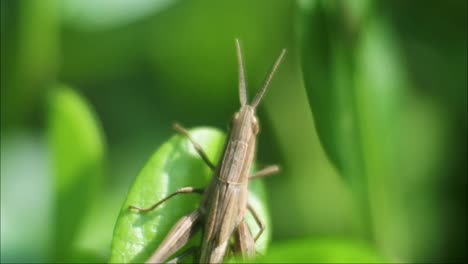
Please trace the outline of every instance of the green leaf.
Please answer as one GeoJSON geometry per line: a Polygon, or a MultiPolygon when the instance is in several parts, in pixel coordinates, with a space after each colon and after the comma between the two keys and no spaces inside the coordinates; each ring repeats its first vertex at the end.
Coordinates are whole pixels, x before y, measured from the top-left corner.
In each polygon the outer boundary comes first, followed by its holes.
{"type": "Polygon", "coordinates": [[[401,56],[396,35],[386,20],[374,15],[369,21],[356,51],[356,67],[354,89],[356,100],[356,111],[359,117],[360,139],[363,159],[368,188],[368,194],[372,216],[374,236],[377,244],[391,260],[409,259],[411,252],[409,242],[412,236],[408,235],[412,229],[408,226],[409,220],[404,210],[408,205],[405,195],[414,191],[402,187],[407,179],[401,171],[403,167],[401,156],[402,146],[402,109],[406,93],[409,87],[405,74],[405,68],[401,56]]]}
{"type": "MultiPolygon", "coordinates": [[[[301,23],[302,29],[301,35],[302,65],[304,72],[304,80],[311,109],[313,113],[318,133],[324,148],[331,160],[345,178],[355,184],[361,180],[363,172],[359,136],[360,128],[358,123],[359,117],[356,107],[355,89],[353,81],[356,62],[354,56],[357,38],[354,26],[360,18],[357,14],[348,14],[353,10],[361,16],[362,9],[366,9],[365,5],[359,8],[349,5],[326,1],[317,1],[316,5],[304,10],[301,23]]],[[[358,186],[362,189],[366,187],[358,186]]]]}
{"type": "Polygon", "coordinates": [[[328,1],[320,1],[321,4],[305,12],[303,23],[311,27],[304,26],[302,49],[304,54],[302,60],[306,89],[318,132],[327,154],[350,185],[354,193],[359,211],[359,229],[364,237],[371,238],[377,233],[379,242],[386,247],[391,244],[391,251],[403,251],[404,245],[398,250],[393,249],[403,237],[387,227],[399,225],[399,206],[395,194],[399,186],[395,172],[399,170],[397,152],[399,140],[399,131],[401,100],[408,85],[405,80],[403,63],[400,59],[397,38],[383,17],[375,15],[376,10],[370,2],[364,1],[362,5],[352,6],[346,1],[332,4],[328,1]]]}
{"type": "Polygon", "coordinates": [[[317,4],[304,10],[301,23],[303,29],[301,42],[302,46],[302,63],[305,85],[311,110],[313,114],[317,131],[324,149],[330,159],[350,186],[356,198],[356,205],[359,211],[357,223],[362,223],[358,228],[363,236],[370,237],[370,218],[366,176],[364,173],[360,134],[359,113],[356,108],[355,87],[353,82],[355,65],[354,50],[356,46],[356,38],[352,22],[359,19],[349,14],[347,3],[340,4],[335,2],[323,1],[317,1],[317,4]],[[353,21],[348,21],[343,18],[347,17],[353,21]]]}
{"type": "Polygon", "coordinates": [[[163,11],[178,1],[172,0],[146,1],[147,0],[125,1],[83,1],[65,0],[62,5],[63,19],[65,22],[83,30],[94,31],[125,26],[145,17],[163,11]]]}
{"type": "Polygon", "coordinates": [[[384,263],[385,261],[380,254],[363,241],[357,240],[330,238],[323,238],[321,239],[313,239],[289,241],[272,244],[271,249],[267,255],[256,258],[256,263],[384,263]]]}
{"type": "MultiPolygon", "coordinates": [[[[141,207],[148,207],[152,205],[179,188],[188,186],[199,187],[204,187],[208,184],[212,173],[193,148],[189,140],[181,135],[175,135],[165,143],[155,152],[136,178],[129,191],[115,226],[111,252],[110,261],[115,263],[144,262],[151,256],[172,226],[181,217],[197,207],[201,196],[197,194],[182,194],[172,198],[151,212],[142,213],[129,210],[129,205],[135,205],[141,207]]],[[[224,134],[218,130],[207,128],[198,128],[190,130],[192,136],[203,148],[211,161],[217,161],[222,151],[225,139],[224,134]]],[[[260,181],[253,181],[250,189],[254,191],[249,194],[249,200],[260,213],[263,218],[268,219],[263,186],[260,181]]],[[[258,242],[258,247],[264,250],[270,235],[267,231],[258,242]]],[[[186,247],[200,243],[199,237],[195,237],[186,247]]],[[[248,214],[247,220],[250,225],[254,222],[248,214]]],[[[251,225],[251,230],[256,231],[255,227],[251,225]]]]}
{"type": "Polygon", "coordinates": [[[29,1],[25,2],[7,1],[2,1],[1,5],[2,13],[2,27],[0,35],[1,43],[0,49],[1,53],[0,81],[2,89],[1,104],[1,123],[2,127],[6,125],[26,126],[35,117],[34,112],[38,107],[38,103],[44,90],[55,80],[58,66],[60,35],[60,28],[58,6],[61,1],[53,0],[29,1]]]}
{"type": "Polygon", "coordinates": [[[54,179],[56,195],[55,200],[55,219],[56,223],[55,242],[56,258],[60,261],[68,261],[73,260],[71,252],[73,243],[87,210],[96,194],[103,176],[102,172],[104,151],[103,139],[99,123],[86,101],[70,88],[60,86],[51,92],[49,97],[48,134],[54,173],[54,179]]]}

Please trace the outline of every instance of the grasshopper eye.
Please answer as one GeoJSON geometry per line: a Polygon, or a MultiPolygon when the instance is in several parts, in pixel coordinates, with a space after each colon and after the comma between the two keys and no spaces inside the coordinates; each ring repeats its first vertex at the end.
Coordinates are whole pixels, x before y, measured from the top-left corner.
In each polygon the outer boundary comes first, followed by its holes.
{"type": "Polygon", "coordinates": [[[253,117],[252,120],[252,129],[255,134],[257,134],[259,131],[259,125],[258,121],[256,117],[253,117]]]}
{"type": "Polygon", "coordinates": [[[237,112],[233,115],[233,119],[232,117],[231,121],[228,126],[230,128],[234,125],[235,121],[239,119],[239,113],[237,112]]]}

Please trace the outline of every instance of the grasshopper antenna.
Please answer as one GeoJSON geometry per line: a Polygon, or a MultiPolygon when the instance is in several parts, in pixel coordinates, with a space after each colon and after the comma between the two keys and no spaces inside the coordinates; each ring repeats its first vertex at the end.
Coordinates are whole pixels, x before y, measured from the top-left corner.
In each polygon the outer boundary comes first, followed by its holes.
{"type": "Polygon", "coordinates": [[[286,51],[286,49],[282,49],[281,53],[275,62],[265,80],[263,85],[260,90],[257,94],[252,102],[251,106],[255,109],[263,96],[273,76],[280,64],[283,58],[286,51]]]}
{"type": "Polygon", "coordinates": [[[241,106],[243,106],[247,104],[246,83],[244,66],[243,62],[242,53],[239,41],[239,39],[235,39],[237,55],[239,70],[238,68],[239,74],[239,94],[241,106]]]}

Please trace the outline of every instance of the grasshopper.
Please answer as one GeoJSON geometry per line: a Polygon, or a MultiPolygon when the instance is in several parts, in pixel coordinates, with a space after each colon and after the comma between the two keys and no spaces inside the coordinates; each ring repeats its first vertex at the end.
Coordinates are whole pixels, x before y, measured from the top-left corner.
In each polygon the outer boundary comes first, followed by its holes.
{"type": "MultiPolygon", "coordinates": [[[[234,237],[234,244],[232,250],[236,253],[241,253],[243,258],[252,258],[255,254],[255,242],[261,235],[265,228],[264,223],[252,206],[248,204],[248,183],[249,179],[268,175],[276,172],[280,169],[276,165],[268,166],[250,176],[250,170],[255,153],[256,145],[256,137],[259,132],[259,124],[255,111],[282,59],[285,53],[284,48],[266,78],[263,85],[251,103],[247,104],[246,81],[242,53],[238,39],[235,40],[239,71],[239,93],[241,108],[233,117],[225,146],[218,167],[210,161],[200,145],[195,142],[186,129],[177,124],[173,125],[175,129],[187,137],[206,164],[213,170],[214,176],[206,189],[187,187],[181,188],[147,209],[131,205],[130,208],[141,212],[150,211],[177,194],[186,193],[198,193],[203,195],[199,207],[181,218],[172,228],[147,263],[158,263],[163,262],[183,247],[199,229],[203,228],[202,244],[199,250],[199,263],[221,263],[226,255],[232,237],[234,237]],[[260,228],[259,232],[253,237],[244,219],[247,210],[251,212],[260,228]]],[[[193,247],[170,261],[176,262],[189,253],[197,251],[193,247]]]]}

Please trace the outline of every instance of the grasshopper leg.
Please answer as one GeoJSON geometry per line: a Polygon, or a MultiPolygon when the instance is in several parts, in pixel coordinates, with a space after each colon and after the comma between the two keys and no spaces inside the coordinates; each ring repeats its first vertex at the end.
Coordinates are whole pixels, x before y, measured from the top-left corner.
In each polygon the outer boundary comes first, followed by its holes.
{"type": "Polygon", "coordinates": [[[255,237],[254,241],[256,242],[261,235],[264,231],[266,227],[264,222],[260,217],[254,208],[249,204],[248,205],[248,209],[252,214],[256,222],[260,229],[256,236],[255,237]]]}
{"type": "Polygon", "coordinates": [[[187,187],[183,187],[172,193],[155,204],[150,207],[146,208],[140,208],[136,206],[132,205],[129,206],[130,209],[132,209],[136,210],[140,212],[146,212],[150,211],[154,209],[169,199],[175,196],[176,195],[183,193],[197,193],[202,194],[204,191],[205,190],[201,188],[187,187]]]}
{"type": "Polygon", "coordinates": [[[278,172],[279,171],[279,167],[276,165],[270,165],[250,175],[249,178],[250,179],[267,176],[278,172]]]}
{"type": "Polygon", "coordinates": [[[208,166],[214,171],[216,168],[214,164],[210,161],[207,155],[203,149],[191,136],[187,129],[186,129],[179,124],[178,123],[174,123],[173,125],[174,129],[188,138],[197,152],[207,165],[208,166]]]}
{"type": "Polygon", "coordinates": [[[245,221],[243,220],[235,231],[234,234],[234,245],[232,250],[234,254],[240,253],[241,257],[245,260],[247,260],[251,259],[256,256],[255,255],[256,252],[255,247],[255,241],[252,235],[250,230],[247,225],[245,221]]]}
{"type": "Polygon", "coordinates": [[[155,252],[149,259],[146,263],[160,263],[162,262],[182,248],[193,236],[201,227],[200,222],[200,211],[197,209],[184,216],[174,225],[161,243],[158,248],[155,252]]]}

